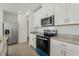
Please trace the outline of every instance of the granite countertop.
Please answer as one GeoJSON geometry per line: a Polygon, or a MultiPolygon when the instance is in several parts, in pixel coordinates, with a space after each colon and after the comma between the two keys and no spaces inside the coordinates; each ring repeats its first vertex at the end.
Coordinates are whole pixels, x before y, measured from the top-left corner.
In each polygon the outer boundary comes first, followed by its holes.
{"type": "MultiPolygon", "coordinates": [[[[75,35],[67,34],[59,34],[56,36],[50,38],[53,39],[61,41],[68,43],[79,45],[79,35],[75,35]]],[[[31,32],[32,34],[37,35],[44,35],[40,32],[31,32]]]]}
{"type": "Polygon", "coordinates": [[[75,45],[79,45],[79,38],[75,36],[69,36],[71,37],[67,36],[69,37],[65,36],[67,37],[61,36],[54,36],[56,37],[51,37],[51,39],[53,39],[61,41],[68,43],[75,44],[75,45]]]}
{"type": "Polygon", "coordinates": [[[8,38],[9,37],[0,37],[1,42],[0,45],[0,55],[2,51],[6,42],[8,38]]]}
{"type": "Polygon", "coordinates": [[[43,32],[31,32],[32,34],[37,35],[43,35],[43,32]]]}
{"type": "Polygon", "coordinates": [[[31,32],[31,34],[37,34],[37,32],[31,32]]]}

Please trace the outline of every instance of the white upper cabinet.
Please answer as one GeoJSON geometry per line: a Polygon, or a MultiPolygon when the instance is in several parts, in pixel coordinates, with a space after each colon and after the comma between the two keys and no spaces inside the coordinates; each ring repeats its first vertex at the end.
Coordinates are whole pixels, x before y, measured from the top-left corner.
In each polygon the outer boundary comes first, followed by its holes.
{"type": "Polygon", "coordinates": [[[67,4],[68,9],[67,7],[68,11],[69,23],[70,24],[75,24],[79,23],[79,3],[69,3],[71,4],[67,4]]]}
{"type": "Polygon", "coordinates": [[[37,16],[38,14],[37,26],[37,27],[41,27],[41,23],[42,15],[42,9],[41,7],[38,11],[38,12],[37,16]]]}
{"type": "Polygon", "coordinates": [[[47,17],[51,16],[52,14],[53,16],[54,7],[53,9],[53,4],[51,3],[45,3],[47,4],[43,4],[41,8],[37,10],[34,14],[34,27],[41,27],[41,19],[47,17]]]}
{"type": "Polygon", "coordinates": [[[53,56],[79,56],[79,45],[77,45],[65,42],[54,39],[51,39],[50,44],[50,55],[53,56]]]}
{"type": "Polygon", "coordinates": [[[55,25],[62,25],[66,24],[66,20],[67,16],[66,11],[66,4],[64,3],[58,3],[54,4],[54,9],[55,21],[55,25]]]}
{"type": "Polygon", "coordinates": [[[55,25],[61,25],[74,24],[79,24],[79,4],[77,3],[71,3],[67,4],[63,3],[59,4],[61,3],[58,3],[54,5],[54,9],[55,19],[55,25]]]}
{"type": "Polygon", "coordinates": [[[45,3],[47,4],[43,4],[42,7],[43,11],[42,12],[43,16],[42,14],[43,18],[48,17],[52,15],[53,15],[54,11],[53,13],[54,9],[54,4],[50,3],[45,3]]]}
{"type": "Polygon", "coordinates": [[[41,26],[41,22],[42,14],[42,8],[41,8],[35,12],[34,15],[34,27],[40,27],[41,26]]]}
{"type": "Polygon", "coordinates": [[[78,24],[79,22],[79,3],[54,3],[56,4],[50,3],[44,3],[43,5],[42,3],[42,8],[41,8],[35,12],[35,27],[41,27],[41,19],[44,18],[48,17],[52,15],[55,15],[55,25],[61,25],[74,24],[78,24]]]}
{"type": "Polygon", "coordinates": [[[36,23],[38,18],[37,13],[36,11],[34,14],[34,27],[36,27],[37,23],[36,23]]]}

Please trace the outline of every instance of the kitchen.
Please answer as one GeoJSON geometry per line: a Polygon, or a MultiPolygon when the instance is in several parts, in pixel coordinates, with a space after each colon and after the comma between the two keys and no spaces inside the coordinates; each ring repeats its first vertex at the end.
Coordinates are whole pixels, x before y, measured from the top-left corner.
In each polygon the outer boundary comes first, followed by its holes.
{"type": "Polygon", "coordinates": [[[50,55],[53,56],[73,56],[78,55],[78,45],[76,45],[78,41],[78,6],[79,4],[77,3],[65,4],[67,3],[58,3],[60,4],[56,3],[54,4],[43,4],[43,6],[37,11],[35,13],[36,16],[34,20],[35,20],[35,24],[37,24],[33,26],[37,29],[37,33],[39,34],[44,32],[44,30],[55,30],[56,28],[57,32],[57,36],[56,36],[52,38],[50,38],[50,55]],[[52,14],[54,17],[55,25],[53,26],[42,26],[41,28],[41,23],[40,22],[41,20],[39,19],[44,18],[51,17],[52,14]]]}
{"type": "MultiPolygon", "coordinates": [[[[10,35],[12,36],[9,36],[10,32],[9,34],[9,30],[6,30],[7,31],[3,30],[0,30],[0,35],[2,38],[3,36],[5,40],[6,38],[6,43],[4,45],[4,46],[6,45],[6,47],[4,51],[3,51],[5,56],[8,51],[9,53],[8,47],[23,43],[28,43],[28,46],[32,48],[35,52],[37,55],[32,55],[34,56],[38,56],[38,55],[41,56],[79,56],[79,27],[79,15],[78,17],[79,13],[78,14],[79,10],[79,3],[32,3],[26,4],[28,3],[22,4],[23,3],[18,4],[20,3],[17,3],[13,4],[5,4],[1,5],[1,6],[5,5],[10,7],[7,8],[12,8],[13,5],[13,9],[16,8],[15,10],[19,10],[17,14],[16,13],[14,17],[14,13],[13,13],[6,12],[2,11],[7,9],[2,8],[0,11],[1,16],[0,17],[1,18],[0,23],[0,29],[5,29],[7,27],[6,24],[7,22],[5,21],[8,21],[9,26],[12,24],[13,24],[11,27],[13,31],[14,28],[14,32],[10,35]],[[24,10],[26,12],[22,12],[24,11],[22,10],[20,9],[24,7],[25,8],[24,10]],[[12,44],[6,44],[8,43],[14,43],[12,44]],[[17,43],[15,45],[14,41],[15,42],[17,43]],[[12,39],[12,41],[10,41],[9,40],[12,39]],[[7,43],[7,39],[8,41],[10,42],[8,42],[7,43]],[[7,32],[8,32],[7,34],[5,33],[7,32]],[[9,19],[11,19],[12,17],[12,20],[9,19]],[[26,22],[28,21],[29,23],[26,22]],[[26,9],[27,7],[27,11],[26,9]],[[15,17],[15,21],[14,19],[15,17]],[[17,8],[18,7],[20,8],[17,8]],[[11,18],[10,17],[11,15],[11,18]],[[15,24],[17,25],[14,25],[15,24]],[[18,35],[15,35],[16,34],[18,35]],[[16,36],[13,36],[14,35],[16,36]],[[14,40],[15,38],[15,41],[14,40]]],[[[9,12],[14,11],[14,10],[10,9],[10,10],[8,9],[9,12]]],[[[25,46],[22,48],[26,51],[24,48],[25,46]]],[[[1,52],[2,54],[2,50],[0,50],[1,52]]],[[[11,28],[9,27],[8,27],[8,29],[11,28]]],[[[1,46],[1,42],[0,44],[1,46]]],[[[3,47],[2,49],[4,49],[3,47]]]]}

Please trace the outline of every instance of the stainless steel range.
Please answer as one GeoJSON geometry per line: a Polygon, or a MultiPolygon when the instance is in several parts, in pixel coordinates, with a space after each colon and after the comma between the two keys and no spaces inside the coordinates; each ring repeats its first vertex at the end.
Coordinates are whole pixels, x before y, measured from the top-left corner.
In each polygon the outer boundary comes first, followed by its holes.
{"type": "Polygon", "coordinates": [[[57,34],[57,30],[44,30],[44,34],[42,35],[37,35],[36,38],[36,44],[37,50],[36,48],[37,53],[41,56],[50,56],[50,37],[56,36],[57,34]]]}

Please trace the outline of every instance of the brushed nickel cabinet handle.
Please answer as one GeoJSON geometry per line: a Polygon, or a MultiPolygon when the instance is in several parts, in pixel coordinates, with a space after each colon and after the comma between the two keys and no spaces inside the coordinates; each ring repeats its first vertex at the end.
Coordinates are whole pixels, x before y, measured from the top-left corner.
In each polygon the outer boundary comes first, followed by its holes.
{"type": "Polygon", "coordinates": [[[69,18],[65,18],[64,23],[68,23],[69,22],[69,18]]]}
{"type": "Polygon", "coordinates": [[[62,56],[63,52],[61,49],[61,54],[62,56]]]}
{"type": "Polygon", "coordinates": [[[64,56],[66,56],[66,51],[64,51],[64,56]]]}
{"type": "Polygon", "coordinates": [[[69,18],[67,18],[66,21],[67,24],[69,22],[69,18]]]}
{"type": "Polygon", "coordinates": [[[66,23],[67,22],[65,17],[64,23],[66,23]]]}
{"type": "Polygon", "coordinates": [[[68,17],[67,22],[69,22],[69,18],[68,17]]]}

